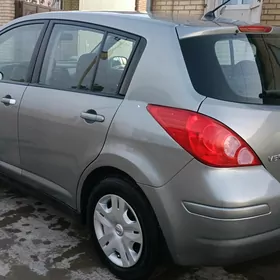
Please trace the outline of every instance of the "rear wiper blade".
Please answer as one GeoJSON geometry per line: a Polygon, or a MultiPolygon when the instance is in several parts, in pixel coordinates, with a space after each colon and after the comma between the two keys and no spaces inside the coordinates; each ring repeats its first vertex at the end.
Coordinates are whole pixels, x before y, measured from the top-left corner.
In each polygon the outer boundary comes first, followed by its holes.
{"type": "Polygon", "coordinates": [[[263,98],[261,99],[268,98],[273,98],[277,99],[279,98],[280,100],[280,90],[264,90],[263,92],[259,94],[259,98],[263,98]]]}

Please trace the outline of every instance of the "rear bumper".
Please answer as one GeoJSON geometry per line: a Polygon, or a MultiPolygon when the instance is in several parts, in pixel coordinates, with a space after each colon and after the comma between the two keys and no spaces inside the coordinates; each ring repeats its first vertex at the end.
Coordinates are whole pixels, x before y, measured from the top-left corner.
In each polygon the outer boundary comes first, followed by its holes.
{"type": "Polygon", "coordinates": [[[238,219],[247,219],[256,218],[264,215],[268,215],[271,213],[268,204],[263,204],[245,207],[227,208],[216,207],[204,205],[199,204],[191,202],[183,202],[183,205],[188,212],[194,215],[202,216],[206,218],[215,219],[219,220],[230,221],[238,219]]]}
{"type": "Polygon", "coordinates": [[[174,260],[177,264],[182,265],[208,265],[212,266],[221,265],[227,265],[234,264],[264,256],[280,250],[280,229],[278,229],[268,232],[254,236],[247,237],[235,240],[217,240],[197,239],[194,246],[195,250],[191,251],[194,257],[191,260],[185,253],[177,254],[174,260]]]}
{"type": "Polygon", "coordinates": [[[193,160],[165,186],[157,188],[142,186],[153,207],[158,219],[171,254],[175,262],[180,265],[221,265],[234,263],[255,258],[280,250],[280,183],[265,170],[263,166],[256,167],[224,169],[211,168],[193,160]]]}

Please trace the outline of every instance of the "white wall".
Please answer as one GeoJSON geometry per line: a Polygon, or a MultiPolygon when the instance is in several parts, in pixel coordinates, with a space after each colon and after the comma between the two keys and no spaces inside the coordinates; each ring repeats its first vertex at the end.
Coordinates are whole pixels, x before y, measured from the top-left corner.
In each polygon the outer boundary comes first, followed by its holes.
{"type": "Polygon", "coordinates": [[[80,0],[80,10],[99,11],[135,11],[135,0],[80,0]]]}
{"type": "MultiPolygon", "coordinates": [[[[239,20],[245,21],[247,22],[258,23],[260,22],[262,7],[262,1],[255,0],[251,0],[251,4],[246,5],[226,5],[225,8],[220,9],[217,13],[217,16],[221,16],[221,17],[239,20]]],[[[222,0],[205,0],[207,5],[207,11],[214,9],[214,7],[216,7],[222,3],[222,0]]],[[[240,1],[235,1],[238,2],[240,1]]]]}

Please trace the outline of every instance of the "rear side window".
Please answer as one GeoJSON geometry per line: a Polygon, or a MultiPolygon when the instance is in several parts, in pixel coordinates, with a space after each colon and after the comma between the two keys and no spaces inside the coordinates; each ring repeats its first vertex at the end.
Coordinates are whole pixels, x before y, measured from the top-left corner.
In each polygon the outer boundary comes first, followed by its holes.
{"type": "Polygon", "coordinates": [[[56,24],[53,29],[48,45],[41,72],[39,82],[41,84],[53,88],[65,90],[81,90],[93,93],[116,95],[118,91],[136,44],[135,40],[130,39],[119,35],[110,33],[106,34],[102,31],[76,25],[60,24],[56,24]]]}
{"type": "Polygon", "coordinates": [[[90,91],[94,73],[97,66],[97,60],[104,37],[104,33],[98,30],[72,25],[56,24],[53,29],[48,45],[41,72],[39,83],[42,85],[46,85],[50,87],[67,90],[73,89],[77,89],[77,88],[90,91]]]}
{"type": "MultiPolygon", "coordinates": [[[[280,79],[278,79],[280,68],[280,35],[262,35],[230,34],[228,35],[220,34],[218,35],[201,36],[181,40],[180,42],[183,55],[193,85],[197,92],[205,96],[217,99],[235,102],[258,104],[263,104],[268,95],[264,98],[264,93],[271,92],[280,96],[280,79]]],[[[276,104],[276,101],[268,104],[276,104]]]]}
{"type": "Polygon", "coordinates": [[[124,72],[131,57],[133,50],[135,46],[135,41],[121,36],[109,33],[106,38],[104,46],[101,55],[98,67],[96,76],[94,81],[93,90],[97,92],[109,94],[116,94],[118,90],[122,77],[123,79],[124,72]]]}

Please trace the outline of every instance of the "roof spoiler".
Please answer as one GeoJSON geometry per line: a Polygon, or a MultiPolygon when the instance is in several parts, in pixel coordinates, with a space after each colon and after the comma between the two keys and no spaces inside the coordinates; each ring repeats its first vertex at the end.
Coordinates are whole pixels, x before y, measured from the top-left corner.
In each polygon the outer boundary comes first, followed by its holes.
{"type": "Polygon", "coordinates": [[[215,12],[220,9],[220,8],[224,6],[232,0],[226,0],[226,1],[214,9],[206,13],[203,17],[204,20],[213,21],[217,18],[216,17],[215,12]]]}

